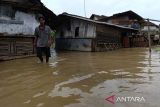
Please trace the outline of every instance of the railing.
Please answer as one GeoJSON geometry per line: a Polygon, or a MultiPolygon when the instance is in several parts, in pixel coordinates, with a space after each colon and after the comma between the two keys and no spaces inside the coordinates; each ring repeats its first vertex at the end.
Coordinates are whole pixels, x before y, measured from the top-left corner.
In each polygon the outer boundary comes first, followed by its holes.
{"type": "Polygon", "coordinates": [[[96,43],[97,43],[96,47],[98,51],[108,51],[118,49],[122,47],[122,44],[121,43],[113,42],[106,40],[97,40],[96,43]]]}

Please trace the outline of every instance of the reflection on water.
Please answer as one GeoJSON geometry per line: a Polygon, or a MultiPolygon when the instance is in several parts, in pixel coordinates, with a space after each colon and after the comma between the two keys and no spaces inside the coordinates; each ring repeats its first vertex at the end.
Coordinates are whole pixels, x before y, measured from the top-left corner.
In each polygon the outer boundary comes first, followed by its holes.
{"type": "Polygon", "coordinates": [[[0,107],[159,107],[160,91],[160,53],[153,51],[151,55],[149,54],[147,49],[141,48],[135,48],[133,49],[121,49],[116,51],[95,53],[75,52],[64,52],[56,54],[53,50],[52,57],[49,64],[37,64],[37,58],[22,59],[6,62],[0,63],[0,79],[1,77],[0,86],[0,107]],[[113,105],[105,100],[107,97],[112,95],[121,96],[134,96],[132,97],[141,96],[146,99],[146,102],[138,103],[117,103],[113,105]]]}

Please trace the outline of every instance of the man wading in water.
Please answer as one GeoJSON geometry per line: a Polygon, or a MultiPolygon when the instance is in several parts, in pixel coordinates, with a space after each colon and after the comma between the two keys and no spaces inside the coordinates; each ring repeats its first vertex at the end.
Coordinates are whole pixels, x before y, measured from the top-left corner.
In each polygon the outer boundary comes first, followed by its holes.
{"type": "Polygon", "coordinates": [[[41,16],[37,19],[39,19],[40,24],[35,30],[35,37],[34,44],[36,48],[37,52],[37,56],[40,60],[42,64],[43,62],[43,52],[46,56],[46,63],[50,62],[49,61],[49,57],[51,56],[50,52],[51,40],[51,30],[49,26],[45,25],[45,18],[42,16],[41,16]]]}

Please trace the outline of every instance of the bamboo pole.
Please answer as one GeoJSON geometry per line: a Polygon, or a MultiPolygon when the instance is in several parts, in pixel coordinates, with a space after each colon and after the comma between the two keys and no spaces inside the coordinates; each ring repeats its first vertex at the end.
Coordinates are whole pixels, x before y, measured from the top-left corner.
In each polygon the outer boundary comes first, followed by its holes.
{"type": "Polygon", "coordinates": [[[151,54],[151,43],[150,30],[150,25],[149,24],[150,20],[148,18],[147,20],[148,30],[148,34],[149,46],[149,51],[151,54]]]}

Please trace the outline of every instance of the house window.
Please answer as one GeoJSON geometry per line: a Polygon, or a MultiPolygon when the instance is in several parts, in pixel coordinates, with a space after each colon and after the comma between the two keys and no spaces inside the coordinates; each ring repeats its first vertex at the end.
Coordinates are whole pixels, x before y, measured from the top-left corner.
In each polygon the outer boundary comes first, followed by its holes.
{"type": "Polygon", "coordinates": [[[11,6],[1,5],[0,6],[0,18],[5,18],[14,19],[15,17],[15,12],[12,8],[11,6]]]}
{"type": "Polygon", "coordinates": [[[75,37],[79,37],[79,27],[76,27],[75,32],[75,37]]]}

